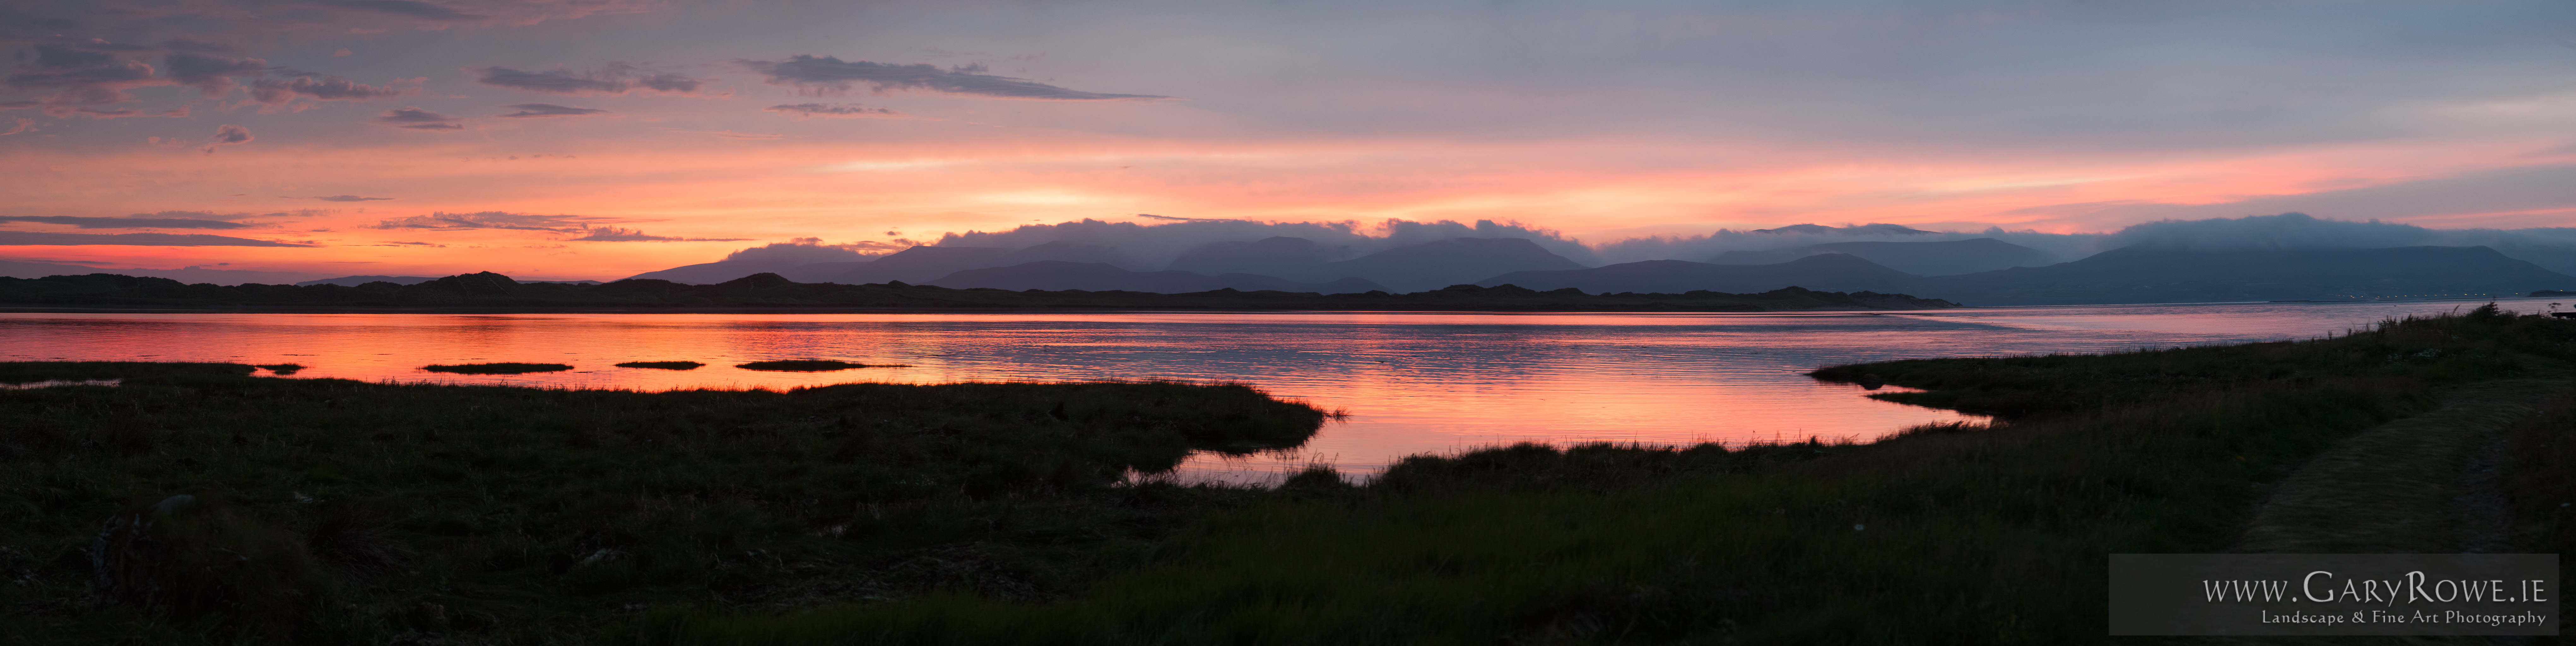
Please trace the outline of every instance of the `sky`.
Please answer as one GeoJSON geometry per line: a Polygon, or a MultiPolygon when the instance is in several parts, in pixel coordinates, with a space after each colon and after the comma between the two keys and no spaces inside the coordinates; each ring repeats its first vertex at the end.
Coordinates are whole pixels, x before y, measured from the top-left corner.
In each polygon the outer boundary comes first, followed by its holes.
{"type": "Polygon", "coordinates": [[[719,259],[736,250],[806,238],[867,253],[1029,225],[1089,220],[1154,225],[1197,219],[1337,223],[1366,236],[1443,220],[1546,232],[1593,247],[1800,224],[1889,223],[1930,230],[2107,233],[2141,223],[2299,212],[2330,220],[2379,220],[2442,229],[2576,226],[2576,5],[2562,1],[1714,2],[654,2],[643,0],[104,0],[0,3],[0,43],[10,51],[0,105],[0,259],[158,268],[190,266],[335,274],[443,275],[471,271],[600,279],[719,259]]]}

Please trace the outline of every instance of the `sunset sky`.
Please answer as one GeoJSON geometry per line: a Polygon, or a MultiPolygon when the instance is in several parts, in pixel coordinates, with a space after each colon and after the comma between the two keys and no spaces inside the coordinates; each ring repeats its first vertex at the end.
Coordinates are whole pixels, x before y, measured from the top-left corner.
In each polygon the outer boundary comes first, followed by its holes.
{"type": "Polygon", "coordinates": [[[643,2],[624,0],[107,0],[0,3],[0,37],[11,51],[0,107],[0,260],[431,276],[472,270],[601,280],[720,258],[730,250],[802,237],[885,250],[951,233],[1082,219],[1152,222],[1135,214],[1270,221],[1511,220],[1589,242],[1808,223],[2094,232],[2146,221],[2304,211],[2322,218],[2504,228],[2576,225],[2576,4],[2565,2],[1296,2],[643,2]]]}

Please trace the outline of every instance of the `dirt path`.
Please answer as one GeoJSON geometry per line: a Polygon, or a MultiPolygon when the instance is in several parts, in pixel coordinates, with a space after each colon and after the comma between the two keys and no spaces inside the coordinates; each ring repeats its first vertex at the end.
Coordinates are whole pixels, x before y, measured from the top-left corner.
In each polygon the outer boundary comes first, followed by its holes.
{"type": "Polygon", "coordinates": [[[2548,394],[2565,390],[2571,382],[2555,379],[2521,379],[2479,383],[2451,393],[2442,409],[2380,425],[2341,442],[2277,485],[2231,553],[2447,553],[2508,551],[2509,519],[2495,471],[2503,450],[2502,430],[2536,411],[2535,403],[2548,394]]]}

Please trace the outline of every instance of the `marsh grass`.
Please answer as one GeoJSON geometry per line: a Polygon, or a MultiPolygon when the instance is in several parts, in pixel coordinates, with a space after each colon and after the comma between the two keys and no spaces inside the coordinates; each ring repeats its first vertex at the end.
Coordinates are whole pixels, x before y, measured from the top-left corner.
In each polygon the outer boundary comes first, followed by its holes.
{"type": "Polygon", "coordinates": [[[906,365],[888,364],[867,364],[828,360],[808,360],[799,360],[761,361],[739,364],[735,367],[749,370],[772,371],[821,372],[860,368],[883,367],[911,367],[906,365]]]}
{"type": "Polygon", "coordinates": [[[2541,413],[2516,425],[2509,433],[2502,471],[2521,541],[2530,551],[2576,555],[2576,389],[2548,397],[2540,403],[2541,413]]]}
{"type": "Polygon", "coordinates": [[[654,393],[247,377],[251,366],[211,364],[0,363],[0,376],[124,378],[123,387],[0,391],[0,609],[0,643],[191,643],[580,642],[643,607],[760,611],[945,592],[1026,601],[1060,598],[1104,573],[1134,568],[1184,519],[1256,494],[1242,489],[1117,484],[1125,472],[1168,470],[1195,447],[1296,445],[1315,431],[1322,413],[1242,386],[1158,383],[843,385],[778,392],[699,390],[654,393]],[[104,555],[91,547],[109,518],[136,519],[104,555]],[[152,505],[184,493],[195,501],[163,513],[152,505]]]}
{"type": "Polygon", "coordinates": [[[554,372],[571,370],[573,366],[562,364],[528,363],[515,363],[504,362],[496,363],[441,365],[432,365],[421,367],[425,371],[465,374],[521,374],[543,372],[554,372]]]}
{"type": "Polygon", "coordinates": [[[2224,551],[2239,536],[2268,490],[2320,452],[2363,429],[2439,407],[2442,388],[2498,377],[2523,376],[2576,348],[2576,322],[2499,316],[2402,319],[2347,338],[2104,355],[1909,361],[1819,370],[1826,379],[1872,374],[1930,392],[1883,395],[1999,414],[1998,423],[1923,426],[1875,443],[1673,447],[1518,445],[1455,455],[1408,458],[1361,487],[1311,468],[1268,496],[1212,512],[1161,547],[1149,565],[1111,576],[1061,601],[1031,604],[960,591],[773,615],[670,609],[649,613],[617,637],[641,643],[735,644],[1220,643],[1308,644],[1765,643],[2088,643],[2102,641],[2107,553],[2224,551]]]}
{"type": "Polygon", "coordinates": [[[617,367],[674,370],[690,370],[707,365],[701,362],[689,361],[637,361],[613,364],[617,367]]]}
{"type": "Polygon", "coordinates": [[[270,371],[274,374],[280,376],[285,376],[292,375],[308,367],[299,364],[287,363],[281,364],[268,364],[254,365],[253,367],[270,371]]]}

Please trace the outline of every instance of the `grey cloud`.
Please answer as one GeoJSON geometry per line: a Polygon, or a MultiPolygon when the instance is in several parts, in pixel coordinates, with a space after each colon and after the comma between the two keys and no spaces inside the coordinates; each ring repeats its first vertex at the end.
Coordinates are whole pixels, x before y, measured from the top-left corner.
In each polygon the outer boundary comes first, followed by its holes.
{"type": "Polygon", "coordinates": [[[738,64],[765,75],[767,84],[792,85],[809,92],[831,95],[847,92],[856,84],[867,84],[874,92],[909,90],[1010,99],[1070,100],[1168,99],[1173,97],[1151,95],[1111,94],[1078,91],[1022,79],[975,73],[981,67],[944,70],[928,64],[888,64],[865,61],[844,61],[832,56],[817,57],[799,54],[782,61],[738,60],[738,64]]]}
{"type": "Polygon", "coordinates": [[[235,51],[235,47],[229,44],[201,41],[182,37],[165,40],[162,48],[173,51],[211,54],[235,51]]]}
{"type": "Polygon", "coordinates": [[[374,201],[391,200],[395,198],[369,197],[365,197],[353,195],[338,195],[336,196],[317,196],[303,199],[312,199],[324,201],[341,202],[353,202],[374,201]]]}
{"type": "Polygon", "coordinates": [[[265,104],[283,104],[298,96],[328,101],[333,100],[359,101],[403,96],[416,92],[417,88],[398,87],[392,84],[379,87],[356,82],[336,76],[327,76],[317,79],[312,76],[299,76],[292,79],[261,79],[250,82],[250,95],[252,100],[265,104]]]}
{"type": "Polygon", "coordinates": [[[613,242],[640,241],[744,241],[750,239],[734,238],[695,238],[659,236],[651,235],[637,229],[627,229],[615,227],[597,227],[584,230],[584,235],[566,239],[568,241],[590,241],[613,242]]]}
{"type": "Polygon", "coordinates": [[[38,107],[41,103],[33,99],[16,101],[0,102],[0,110],[28,109],[38,107]]]}
{"type": "Polygon", "coordinates": [[[622,62],[613,62],[601,70],[578,72],[563,70],[532,72],[498,66],[466,69],[476,74],[476,81],[484,85],[536,92],[579,96],[602,95],[624,95],[639,89],[670,94],[696,94],[701,88],[703,82],[675,73],[657,73],[635,78],[642,70],[622,62]]]}
{"type": "Polygon", "coordinates": [[[1241,220],[1191,220],[1152,225],[1084,219],[1067,223],[1023,225],[1007,231],[952,233],[944,235],[935,245],[1022,248],[1053,242],[1114,247],[1139,263],[1139,267],[1159,269],[1190,250],[1212,243],[1250,241],[1273,237],[1305,238],[1339,254],[1335,259],[1345,259],[1389,249],[1461,237],[1528,239],[1551,252],[1583,264],[1596,264],[1594,250],[1555,231],[1511,223],[1482,220],[1470,224],[1444,220],[1427,222],[1391,219],[1366,227],[1355,221],[1266,223],[1241,220]]]}
{"type": "Polygon", "coordinates": [[[192,228],[221,230],[251,228],[249,224],[212,220],[194,219],[130,217],[47,216],[0,216],[0,222],[29,222],[75,226],[84,229],[192,228]]]}
{"type": "Polygon", "coordinates": [[[237,125],[221,125],[210,139],[210,143],[203,148],[203,152],[210,155],[220,146],[241,144],[253,141],[253,136],[246,127],[237,125]]]}
{"type": "Polygon", "coordinates": [[[166,210],[154,213],[138,213],[127,216],[129,218],[154,218],[235,221],[259,217],[277,217],[294,215],[311,216],[326,213],[328,211],[304,211],[296,213],[278,212],[255,214],[244,212],[226,214],[206,211],[166,210]]]}
{"type": "Polygon", "coordinates": [[[319,245],[269,241],[204,234],[131,233],[123,234],[96,234],[0,231],[0,246],[31,245],[58,246],[103,245],[139,246],[235,246],[258,247],[310,247],[319,245]]]}
{"type": "Polygon", "coordinates": [[[468,13],[455,9],[435,4],[413,0],[326,0],[323,5],[338,8],[438,21],[476,21],[489,19],[493,16],[468,13]]]}
{"type": "Polygon", "coordinates": [[[518,111],[509,114],[497,115],[504,118],[534,118],[595,115],[610,112],[603,109],[584,108],[538,103],[504,105],[518,111]]]}
{"type": "Polygon", "coordinates": [[[219,98],[229,93],[235,85],[231,77],[254,77],[263,75],[268,67],[265,59],[249,58],[237,59],[186,53],[171,53],[164,57],[166,69],[171,80],[179,84],[199,88],[208,98],[219,98]]]}
{"type": "MultiPolygon", "coordinates": [[[[166,79],[155,79],[151,65],[104,52],[88,51],[62,44],[41,44],[34,47],[37,57],[16,67],[0,84],[13,88],[58,90],[40,102],[47,114],[59,117],[83,115],[82,107],[113,104],[131,100],[125,89],[164,83],[166,79]]],[[[111,110],[90,110],[86,116],[111,117],[129,115],[111,110]]]]}
{"type": "Polygon", "coordinates": [[[527,214],[496,211],[457,213],[435,212],[425,215],[388,219],[364,228],[381,229],[412,229],[445,230],[496,229],[542,231],[565,233],[580,233],[597,223],[612,221],[608,218],[584,216],[527,214]]]}
{"type": "Polygon", "coordinates": [[[905,116],[901,113],[887,108],[852,104],[805,103],[774,105],[763,110],[795,115],[801,118],[812,117],[857,118],[896,118],[905,116]]]}
{"type": "Polygon", "coordinates": [[[843,262],[867,260],[868,256],[856,250],[862,248],[875,252],[901,250],[881,243],[864,243],[841,245],[825,245],[820,238],[795,238],[789,242],[772,244],[738,250],[727,255],[723,262],[756,261],[793,265],[822,262],[843,262]]]}
{"type": "Polygon", "coordinates": [[[147,81],[153,76],[152,67],[140,61],[124,59],[110,53],[87,51],[64,45],[45,44],[33,47],[39,53],[35,60],[18,68],[3,81],[7,86],[23,88],[59,88],[147,81]]]}
{"type": "Polygon", "coordinates": [[[637,79],[637,83],[648,89],[668,93],[687,94],[699,92],[702,84],[701,80],[691,78],[675,73],[658,73],[637,79]]]}
{"type": "Polygon", "coordinates": [[[458,119],[416,108],[407,107],[399,109],[392,109],[374,119],[376,123],[408,129],[437,131],[446,130],[460,130],[465,127],[458,123],[458,119]]]}

